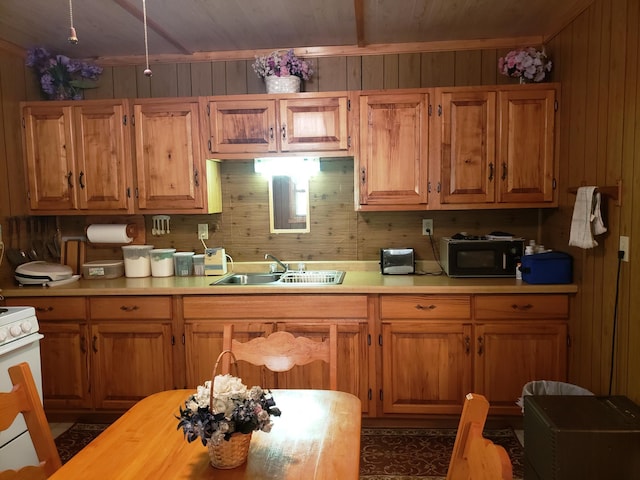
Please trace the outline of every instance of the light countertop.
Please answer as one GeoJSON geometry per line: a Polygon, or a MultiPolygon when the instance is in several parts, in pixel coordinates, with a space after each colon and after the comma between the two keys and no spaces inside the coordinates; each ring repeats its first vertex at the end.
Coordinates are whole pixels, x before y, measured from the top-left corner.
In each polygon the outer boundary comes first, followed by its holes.
{"type": "MultiPolygon", "coordinates": [[[[71,284],[53,287],[31,286],[18,286],[15,282],[9,281],[0,286],[2,293],[5,297],[60,296],[148,295],[202,295],[225,294],[388,294],[420,294],[545,293],[574,293],[578,290],[576,284],[534,285],[511,278],[450,278],[444,274],[382,275],[379,271],[378,262],[306,262],[306,270],[327,269],[343,270],[347,272],[341,285],[321,285],[317,286],[272,284],[254,285],[210,285],[221,277],[214,276],[164,277],[129,278],[123,277],[110,280],[93,279],[89,280],[82,279],[71,284]]],[[[233,267],[235,272],[266,272],[269,266],[263,262],[237,264],[233,267]]],[[[431,272],[439,271],[432,265],[421,265],[418,271],[431,272]]]]}

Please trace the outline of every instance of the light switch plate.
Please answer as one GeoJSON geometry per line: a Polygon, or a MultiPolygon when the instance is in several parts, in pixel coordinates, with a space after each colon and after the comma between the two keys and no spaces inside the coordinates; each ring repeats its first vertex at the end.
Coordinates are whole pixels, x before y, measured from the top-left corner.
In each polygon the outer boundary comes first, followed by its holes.
{"type": "Polygon", "coordinates": [[[198,224],[198,239],[205,240],[209,238],[208,228],[208,224],[198,224]]]}

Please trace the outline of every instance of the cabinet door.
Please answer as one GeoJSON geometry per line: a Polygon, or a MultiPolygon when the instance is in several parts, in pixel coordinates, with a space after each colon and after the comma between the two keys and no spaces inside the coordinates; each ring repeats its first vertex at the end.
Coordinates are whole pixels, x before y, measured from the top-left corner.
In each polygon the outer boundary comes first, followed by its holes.
{"type": "Polygon", "coordinates": [[[62,409],[85,408],[91,407],[91,394],[89,374],[88,327],[85,322],[72,322],[39,320],[39,330],[44,336],[40,344],[44,406],[48,409],[62,409]]]}
{"type": "Polygon", "coordinates": [[[138,194],[138,207],[144,210],[159,210],[171,212],[202,212],[204,208],[203,152],[201,148],[199,113],[198,101],[154,102],[139,103],[134,105],[136,145],[136,159],[138,194]]]}
{"type": "Polygon", "coordinates": [[[24,147],[28,185],[29,206],[33,210],[41,211],[68,210],[77,208],[77,190],[74,146],[72,136],[72,110],[70,106],[49,105],[25,106],[23,110],[24,132],[24,147]]]}
{"type": "Polygon", "coordinates": [[[567,369],[567,327],[565,323],[532,320],[525,322],[500,322],[480,324],[476,326],[475,337],[476,361],[474,390],[486,396],[490,403],[492,413],[519,413],[519,408],[514,404],[522,393],[522,388],[527,382],[537,380],[566,381],[567,369]]]}
{"type": "Polygon", "coordinates": [[[495,139],[496,107],[495,92],[481,91],[444,91],[441,95],[441,116],[440,120],[441,136],[441,203],[482,203],[494,201],[495,167],[495,139]]]}
{"type": "MultiPolygon", "coordinates": [[[[361,401],[363,412],[368,411],[368,363],[367,324],[355,322],[338,322],[338,390],[351,393],[359,397],[361,401]]],[[[295,366],[289,371],[277,375],[278,388],[329,389],[329,371],[327,363],[317,361],[304,366],[295,366]]],[[[279,323],[277,326],[278,330],[285,330],[296,336],[303,336],[320,341],[327,340],[329,333],[329,324],[297,323],[279,323]]]]}
{"type": "Polygon", "coordinates": [[[471,324],[452,322],[436,322],[384,321],[382,325],[382,390],[381,394],[384,413],[418,414],[427,413],[459,413],[465,395],[471,391],[472,382],[471,373],[472,362],[471,347],[471,324]]]}
{"type": "Polygon", "coordinates": [[[279,105],[280,120],[279,133],[281,144],[281,151],[344,151],[348,150],[347,109],[347,96],[340,97],[301,99],[288,99],[280,100],[279,105]]]}
{"type": "Polygon", "coordinates": [[[171,324],[163,322],[128,322],[115,320],[94,322],[91,328],[92,372],[93,383],[95,387],[94,399],[96,409],[128,409],[141,399],[153,393],[173,388],[172,359],[172,345],[171,324]]]}
{"type": "Polygon", "coordinates": [[[131,199],[132,177],[132,163],[130,137],[125,104],[119,101],[113,102],[109,101],[74,107],[74,113],[77,160],[77,181],[79,206],[82,210],[133,211],[133,203],[131,199]]]}
{"type": "Polygon", "coordinates": [[[241,100],[239,101],[213,101],[209,103],[210,127],[210,143],[209,150],[213,153],[264,153],[277,151],[277,133],[275,100],[241,100]]]}
{"type": "Polygon", "coordinates": [[[364,95],[360,97],[360,163],[359,168],[360,204],[377,205],[423,205],[427,203],[428,181],[427,147],[428,143],[428,120],[427,115],[428,95],[420,93],[413,94],[380,94],[364,95]]]}
{"type": "Polygon", "coordinates": [[[497,174],[499,177],[498,202],[537,203],[554,201],[554,174],[555,89],[519,89],[499,92],[499,108],[500,140],[498,150],[497,174]]]}

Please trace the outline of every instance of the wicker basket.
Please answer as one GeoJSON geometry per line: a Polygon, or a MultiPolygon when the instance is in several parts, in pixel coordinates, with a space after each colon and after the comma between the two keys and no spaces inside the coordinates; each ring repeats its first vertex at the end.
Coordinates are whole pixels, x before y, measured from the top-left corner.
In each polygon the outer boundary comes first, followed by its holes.
{"type": "MultiPolygon", "coordinates": [[[[246,462],[252,436],[252,432],[247,434],[239,433],[232,434],[229,440],[223,440],[217,445],[207,442],[211,465],[216,468],[221,469],[231,469],[239,466],[246,462]]],[[[221,360],[226,353],[232,356],[232,365],[235,365],[237,376],[237,361],[234,354],[229,350],[223,350],[217,358],[212,374],[211,389],[213,389],[214,380],[221,360]]],[[[213,412],[213,390],[211,393],[210,408],[213,412]]]]}
{"type": "Polygon", "coordinates": [[[252,434],[233,433],[229,441],[223,440],[217,445],[213,445],[210,441],[207,444],[211,464],[214,468],[223,469],[231,469],[239,466],[247,461],[252,434]]]}
{"type": "Polygon", "coordinates": [[[266,90],[268,94],[287,93],[295,93],[300,92],[301,82],[300,77],[293,75],[279,77],[277,76],[269,76],[265,77],[266,90]]]}

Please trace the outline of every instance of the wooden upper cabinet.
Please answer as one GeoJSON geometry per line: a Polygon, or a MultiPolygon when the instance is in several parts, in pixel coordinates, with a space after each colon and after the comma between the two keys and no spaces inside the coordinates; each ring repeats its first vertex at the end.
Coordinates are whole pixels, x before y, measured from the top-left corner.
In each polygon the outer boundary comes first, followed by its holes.
{"type": "Polygon", "coordinates": [[[207,110],[209,117],[209,139],[207,147],[210,153],[223,158],[246,158],[246,154],[258,153],[263,154],[275,154],[291,152],[320,153],[325,155],[342,156],[349,154],[348,118],[349,104],[347,94],[308,93],[310,94],[282,95],[250,95],[235,99],[231,97],[210,97],[207,102],[207,110]]]}
{"type": "Polygon", "coordinates": [[[221,100],[209,102],[210,129],[209,150],[213,153],[265,153],[277,151],[276,133],[276,102],[272,100],[255,100],[225,101],[221,100]]]}
{"type": "Polygon", "coordinates": [[[498,172],[499,177],[498,202],[534,203],[554,202],[554,154],[555,132],[555,90],[551,88],[530,90],[509,90],[499,92],[499,107],[500,141],[498,147],[498,172]]]}
{"type": "Polygon", "coordinates": [[[205,213],[205,196],[203,192],[205,184],[204,160],[200,137],[199,104],[197,99],[154,99],[134,101],[136,160],[138,195],[138,207],[145,212],[155,210],[166,212],[188,213],[205,213]]]}
{"type": "Polygon", "coordinates": [[[121,102],[112,103],[102,102],[98,104],[89,104],[73,108],[74,115],[77,175],[78,208],[94,211],[133,211],[132,189],[133,185],[131,157],[131,143],[130,130],[127,126],[129,119],[126,105],[121,102]]]}
{"type": "Polygon", "coordinates": [[[496,93],[484,90],[441,91],[439,107],[441,144],[441,191],[440,202],[445,203],[465,203],[494,202],[496,133],[496,93]]]}
{"type": "Polygon", "coordinates": [[[348,101],[346,96],[335,97],[303,99],[284,99],[279,102],[281,151],[346,151],[349,147],[348,141],[347,120],[348,101]]]}
{"type": "Polygon", "coordinates": [[[425,208],[428,192],[428,163],[427,159],[428,135],[428,117],[429,93],[368,93],[364,92],[360,97],[360,154],[358,174],[360,209],[365,210],[367,205],[375,207],[369,209],[398,209],[425,208]]]}
{"type": "Polygon", "coordinates": [[[30,207],[32,211],[63,214],[81,210],[85,213],[133,213],[133,202],[131,198],[132,176],[130,135],[127,123],[127,103],[121,100],[97,100],[73,103],[52,103],[44,102],[27,104],[23,107],[25,155],[30,207]]]}
{"type": "Polygon", "coordinates": [[[73,209],[77,208],[75,158],[73,140],[72,107],[68,105],[42,103],[23,107],[23,140],[26,164],[27,182],[30,209],[40,211],[52,211],[73,209]]]}

